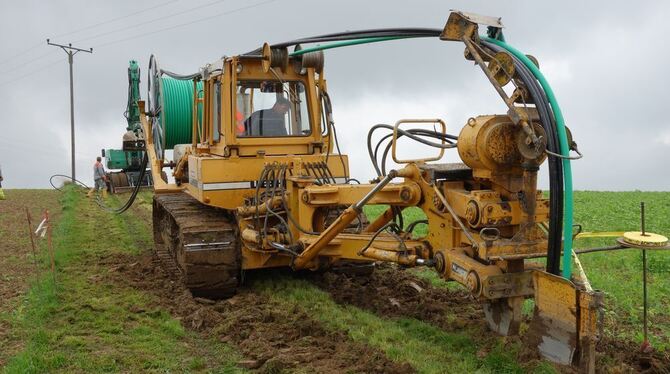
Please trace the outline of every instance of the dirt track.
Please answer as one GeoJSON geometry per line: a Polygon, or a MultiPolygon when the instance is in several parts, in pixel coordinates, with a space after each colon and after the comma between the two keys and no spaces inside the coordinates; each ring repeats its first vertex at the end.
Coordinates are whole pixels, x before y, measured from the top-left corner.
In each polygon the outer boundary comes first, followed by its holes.
{"type": "MultiPolygon", "coordinates": [[[[138,247],[145,250],[141,255],[119,254],[104,256],[98,265],[107,271],[100,274],[113,284],[127,285],[156,296],[156,308],[166,310],[184,326],[202,336],[218,339],[232,345],[243,357],[237,365],[262,372],[294,371],[307,372],[350,372],[403,373],[416,371],[409,364],[393,361],[380,350],[351,339],[345,332],[326,327],[299,307],[287,308],[251,287],[243,287],[238,295],[228,300],[216,301],[195,298],[179,283],[169,278],[150,255],[151,238],[131,224],[128,228],[138,247]]],[[[385,318],[415,318],[444,330],[471,334],[480,347],[493,347],[501,342],[487,331],[480,305],[464,291],[437,288],[413,274],[385,265],[370,276],[353,276],[335,273],[284,274],[307,279],[326,292],[339,304],[352,305],[385,318]]],[[[35,198],[28,195],[0,207],[4,243],[0,263],[7,274],[0,284],[0,297],[11,302],[0,305],[0,312],[25,291],[32,268],[27,256],[30,246],[25,233],[22,204],[25,200],[33,202],[35,212],[45,206],[57,211],[57,194],[50,195],[47,191],[45,198],[35,198]]],[[[641,357],[635,344],[606,337],[599,344],[599,363],[604,372],[627,372],[670,373],[670,358],[665,354],[656,354],[646,359],[641,357]]],[[[0,342],[5,350],[0,357],[0,362],[21,348],[21,341],[8,338],[8,326],[0,324],[0,342]]],[[[128,223],[142,222],[150,228],[150,211],[145,204],[136,204],[127,217],[128,223]]],[[[530,349],[517,354],[517,359],[525,365],[539,359],[530,349]]],[[[518,338],[507,338],[501,343],[519,342],[518,338]]],[[[616,320],[608,320],[605,328],[610,330],[616,320]]],[[[486,357],[486,348],[476,354],[486,357]]],[[[149,313],[139,309],[134,313],[149,313]]]]}
{"type": "Polygon", "coordinates": [[[448,331],[461,330],[465,327],[473,325],[484,329],[483,311],[479,303],[474,300],[463,290],[452,290],[434,288],[427,282],[407,272],[395,269],[393,266],[387,265],[379,268],[370,276],[352,276],[340,273],[326,273],[310,277],[318,286],[329,292],[335,301],[342,304],[350,304],[373,312],[379,315],[391,317],[411,317],[434,325],[448,331]],[[453,319],[456,314],[459,319],[453,319]]]}
{"type": "MultiPolygon", "coordinates": [[[[29,279],[35,276],[36,270],[34,265],[26,216],[26,207],[30,213],[34,229],[39,224],[44,210],[48,209],[54,221],[58,219],[60,208],[58,202],[59,192],[50,190],[4,190],[8,200],[0,200],[0,267],[1,271],[0,280],[0,313],[9,312],[15,307],[19,300],[20,296],[24,295],[29,285],[29,279]]],[[[9,322],[2,317],[0,324],[0,368],[4,365],[7,359],[21,348],[22,342],[12,335],[9,322]]],[[[44,240],[36,241],[37,248],[44,248],[44,240]]]]}
{"type": "MultiPolygon", "coordinates": [[[[242,288],[238,295],[228,300],[215,302],[195,298],[179,284],[170,280],[146,252],[142,257],[115,258],[112,262],[121,263],[117,268],[120,275],[118,279],[160,296],[161,306],[182,320],[185,326],[206,335],[215,334],[220,339],[235,345],[246,358],[240,365],[266,372],[283,369],[304,370],[311,372],[410,372],[415,370],[408,364],[399,364],[390,360],[380,351],[349,339],[344,333],[330,331],[299,309],[285,310],[250,288],[242,288]]],[[[413,274],[386,265],[380,267],[370,276],[355,276],[338,273],[303,273],[293,276],[304,277],[330,294],[337,303],[352,305],[388,318],[414,318],[448,331],[470,331],[480,343],[495,339],[487,330],[481,306],[464,291],[436,288],[413,274]]],[[[605,339],[598,346],[600,367],[608,367],[603,372],[621,372],[640,371],[650,373],[670,373],[670,362],[665,355],[655,354],[647,358],[641,357],[635,344],[605,339]]],[[[522,349],[517,359],[528,364],[540,360],[534,349],[522,349]]],[[[148,222],[149,214],[147,208],[133,208],[134,214],[148,222]]],[[[509,337],[508,342],[521,341],[519,337],[509,337]]],[[[574,372],[563,367],[562,372],[574,372]]],[[[496,344],[481,344],[488,347],[496,344]]]]}
{"type": "Polygon", "coordinates": [[[179,318],[186,327],[208,336],[213,334],[221,340],[235,345],[246,358],[239,365],[264,372],[274,372],[285,369],[299,369],[306,372],[324,372],[406,373],[415,371],[407,364],[393,362],[378,350],[350,340],[344,333],[329,330],[299,309],[287,310],[277,306],[267,298],[248,289],[244,289],[231,299],[217,301],[195,298],[180,284],[169,279],[149,255],[145,254],[140,258],[133,256],[115,256],[105,260],[112,270],[108,275],[118,282],[123,282],[159,296],[160,306],[179,318]]]}

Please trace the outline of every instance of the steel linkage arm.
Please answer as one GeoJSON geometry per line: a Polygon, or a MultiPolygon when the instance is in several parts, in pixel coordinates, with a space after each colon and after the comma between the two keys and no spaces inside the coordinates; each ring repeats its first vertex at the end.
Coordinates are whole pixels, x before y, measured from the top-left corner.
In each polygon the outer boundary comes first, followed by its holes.
{"type": "Polygon", "coordinates": [[[392,170],[372,189],[359,201],[350,206],[325,230],[321,233],[317,239],[313,242],[298,256],[293,261],[292,265],[294,269],[303,269],[319,254],[322,249],[348,226],[361,213],[363,208],[372,198],[377,193],[381,190],[396,177],[412,177],[416,169],[407,166],[399,170],[392,170]]]}

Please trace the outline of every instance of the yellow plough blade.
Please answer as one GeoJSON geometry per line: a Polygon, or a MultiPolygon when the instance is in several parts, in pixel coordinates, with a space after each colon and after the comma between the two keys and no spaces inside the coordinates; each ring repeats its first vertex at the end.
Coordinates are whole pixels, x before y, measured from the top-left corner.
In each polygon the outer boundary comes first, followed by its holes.
{"type": "Polygon", "coordinates": [[[595,372],[595,345],[599,336],[602,311],[602,293],[595,291],[580,290],[570,280],[541,271],[534,271],[533,276],[535,295],[535,306],[534,317],[527,335],[529,343],[535,344],[542,355],[549,360],[564,365],[571,365],[579,368],[581,372],[591,373],[595,372]]]}

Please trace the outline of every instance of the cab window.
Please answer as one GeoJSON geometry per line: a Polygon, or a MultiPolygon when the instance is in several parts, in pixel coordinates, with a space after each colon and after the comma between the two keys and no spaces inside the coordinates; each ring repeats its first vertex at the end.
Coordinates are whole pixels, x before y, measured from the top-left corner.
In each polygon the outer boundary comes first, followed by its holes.
{"type": "Polygon", "coordinates": [[[237,108],[235,130],[238,137],[269,137],[306,136],[311,134],[311,129],[305,89],[304,84],[299,81],[239,81],[237,85],[237,108]]]}

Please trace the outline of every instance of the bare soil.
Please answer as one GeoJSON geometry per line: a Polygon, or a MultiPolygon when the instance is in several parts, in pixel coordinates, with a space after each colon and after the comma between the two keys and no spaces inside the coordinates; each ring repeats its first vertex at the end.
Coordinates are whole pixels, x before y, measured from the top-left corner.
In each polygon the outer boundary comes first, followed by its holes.
{"type": "MultiPolygon", "coordinates": [[[[151,309],[160,308],[168,311],[186,327],[204,337],[218,339],[235,347],[245,357],[237,365],[261,372],[297,371],[330,373],[337,372],[405,373],[415,371],[409,364],[393,362],[379,350],[352,340],[344,333],[328,329],[297,307],[289,310],[251,289],[243,288],[231,299],[215,301],[193,297],[178,280],[169,278],[150,254],[151,238],[131,228],[132,234],[140,248],[147,248],[142,255],[109,255],[101,259],[99,265],[109,270],[101,276],[115,283],[129,285],[155,296],[155,304],[151,309]]],[[[409,272],[388,265],[378,268],[371,276],[359,276],[339,273],[299,274],[295,276],[305,277],[330,294],[337,303],[353,305],[387,318],[415,318],[445,330],[470,333],[484,347],[493,347],[489,340],[495,339],[487,329],[480,304],[465,291],[437,288],[409,272]]],[[[13,309],[28,287],[29,279],[34,273],[24,207],[28,205],[36,225],[44,207],[56,215],[59,210],[57,191],[10,191],[6,201],[0,201],[0,265],[3,271],[0,277],[0,314],[5,315],[13,309]]],[[[656,373],[670,373],[670,357],[667,352],[642,354],[637,344],[616,339],[614,334],[621,326],[616,320],[608,319],[605,324],[606,335],[598,344],[598,371],[621,373],[635,372],[656,373]]],[[[12,335],[9,320],[0,317],[0,366],[22,347],[20,339],[12,335]]],[[[145,223],[150,229],[151,214],[148,208],[137,203],[131,211],[137,221],[145,223]]],[[[519,361],[527,364],[540,359],[534,349],[523,348],[518,354],[519,361]]],[[[519,337],[504,339],[503,344],[518,343],[519,337]]],[[[135,313],[151,313],[138,307],[135,313]]],[[[573,372],[566,368],[556,368],[564,372],[573,372]]],[[[487,355],[483,347],[482,356],[487,355]]]]}
{"type": "Polygon", "coordinates": [[[427,282],[408,272],[397,269],[391,265],[381,265],[369,276],[361,276],[332,272],[313,275],[312,280],[315,284],[328,292],[336,302],[343,304],[350,304],[373,312],[378,315],[390,317],[411,317],[435,325],[446,331],[455,331],[462,330],[466,327],[474,327],[485,328],[484,315],[481,305],[463,290],[450,290],[443,288],[435,288],[427,282]]]}
{"type": "Polygon", "coordinates": [[[364,344],[352,341],[345,333],[329,330],[298,308],[289,310],[277,305],[266,297],[244,288],[235,296],[229,299],[217,301],[193,297],[179,282],[168,278],[149,253],[141,256],[111,256],[103,260],[110,269],[109,276],[119,282],[123,282],[157,296],[159,306],[181,320],[184,326],[205,336],[213,336],[236,347],[245,357],[240,366],[264,372],[278,372],[284,370],[295,370],[324,373],[341,372],[376,373],[406,373],[415,371],[409,364],[393,362],[380,351],[364,344]]]}
{"type": "MultiPolygon", "coordinates": [[[[5,364],[6,360],[21,349],[22,343],[13,333],[9,316],[19,301],[21,296],[25,294],[29,286],[29,280],[36,275],[36,270],[29,233],[26,212],[26,207],[32,216],[33,231],[41,220],[43,212],[48,209],[52,220],[57,221],[60,210],[58,200],[59,192],[50,190],[11,190],[4,190],[7,200],[0,200],[0,315],[0,359],[0,368],[5,364]]],[[[46,243],[44,239],[36,240],[38,251],[46,249],[46,243]]]]}
{"type": "MultiPolygon", "coordinates": [[[[476,340],[481,342],[493,336],[485,324],[483,311],[479,302],[475,300],[464,290],[452,290],[438,288],[408,272],[397,269],[389,265],[384,265],[369,276],[359,276],[342,273],[323,273],[310,276],[312,281],[331,295],[336,302],[343,304],[350,304],[386,317],[412,317],[439,327],[447,331],[474,331],[476,340]]],[[[642,353],[639,346],[632,342],[619,340],[610,337],[606,334],[597,345],[597,366],[602,373],[626,373],[631,372],[654,373],[670,373],[670,354],[666,352],[658,352],[642,353]]],[[[526,339],[522,337],[507,337],[504,343],[515,343],[522,342],[518,357],[519,361],[529,365],[541,359],[535,347],[524,347],[526,339]]],[[[605,331],[617,330],[617,322],[613,320],[605,320],[605,331]]],[[[574,369],[556,366],[557,371],[574,374],[574,369]]],[[[530,317],[526,317],[525,324],[530,323],[530,317]]]]}

